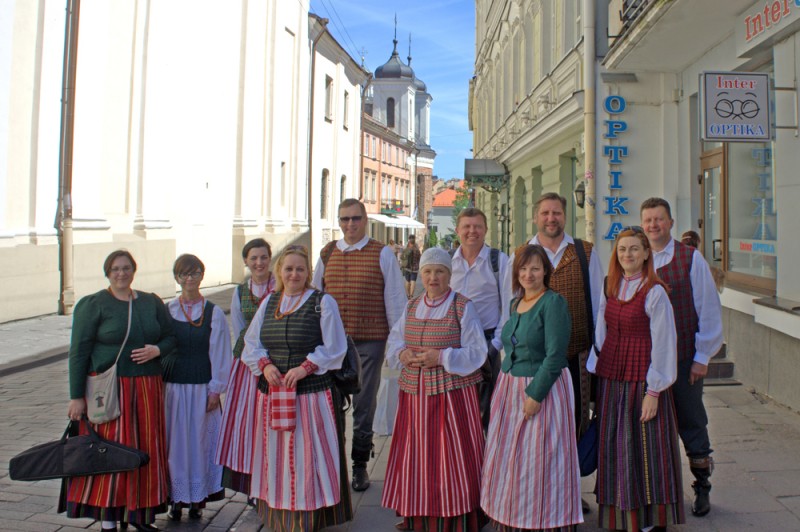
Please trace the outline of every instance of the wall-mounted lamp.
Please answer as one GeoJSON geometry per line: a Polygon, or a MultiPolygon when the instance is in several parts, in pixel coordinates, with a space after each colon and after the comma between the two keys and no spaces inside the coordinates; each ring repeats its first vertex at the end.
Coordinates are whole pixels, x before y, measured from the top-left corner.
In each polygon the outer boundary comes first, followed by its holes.
{"type": "Polygon", "coordinates": [[[584,181],[580,181],[576,186],[573,193],[576,205],[580,208],[584,208],[585,202],[585,186],[584,181]]]}

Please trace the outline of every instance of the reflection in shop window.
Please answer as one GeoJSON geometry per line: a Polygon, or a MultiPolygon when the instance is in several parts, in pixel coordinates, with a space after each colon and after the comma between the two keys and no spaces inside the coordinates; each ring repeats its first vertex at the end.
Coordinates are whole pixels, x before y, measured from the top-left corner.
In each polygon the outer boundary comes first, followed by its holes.
{"type": "Polygon", "coordinates": [[[775,185],[771,143],[730,143],[728,150],[728,271],[770,279],[777,279],[777,212],[774,195],[775,185]]]}

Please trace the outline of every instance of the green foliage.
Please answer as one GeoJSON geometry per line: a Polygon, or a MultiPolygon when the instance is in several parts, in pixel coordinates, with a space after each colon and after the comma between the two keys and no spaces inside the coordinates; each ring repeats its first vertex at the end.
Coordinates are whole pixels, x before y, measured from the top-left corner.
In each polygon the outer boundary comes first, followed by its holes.
{"type": "MultiPolygon", "coordinates": [[[[469,189],[464,186],[462,181],[461,186],[455,188],[456,193],[452,215],[452,224],[455,228],[457,224],[457,217],[461,211],[469,206],[470,200],[470,196],[469,189]]],[[[453,234],[454,239],[457,237],[453,234]]]]}

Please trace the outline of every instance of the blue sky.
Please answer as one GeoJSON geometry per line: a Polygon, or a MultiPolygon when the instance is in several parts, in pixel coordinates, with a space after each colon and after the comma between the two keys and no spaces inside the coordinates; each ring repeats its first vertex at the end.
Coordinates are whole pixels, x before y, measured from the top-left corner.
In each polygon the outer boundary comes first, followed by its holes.
{"type": "Polygon", "coordinates": [[[474,59],[475,15],[474,0],[381,0],[369,2],[362,0],[310,0],[310,11],[330,20],[328,27],[341,45],[360,61],[361,49],[365,50],[365,65],[372,72],[391,57],[395,12],[397,16],[398,53],[405,63],[408,52],[408,40],[411,33],[412,66],[418,78],[424,81],[433,99],[431,109],[431,145],[437,153],[433,173],[443,180],[463,176],[464,158],[471,158],[472,136],[468,128],[467,108],[468,102],[468,83],[473,74],[474,59]]]}

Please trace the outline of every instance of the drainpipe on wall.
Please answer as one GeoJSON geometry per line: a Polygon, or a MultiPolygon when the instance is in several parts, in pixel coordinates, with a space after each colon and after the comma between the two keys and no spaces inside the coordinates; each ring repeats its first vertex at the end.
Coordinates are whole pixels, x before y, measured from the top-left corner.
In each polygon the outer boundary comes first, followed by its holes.
{"type": "Polygon", "coordinates": [[[589,242],[595,243],[595,218],[596,192],[595,188],[596,130],[596,98],[595,94],[596,74],[596,45],[595,41],[596,23],[596,0],[582,0],[584,17],[584,63],[583,67],[584,87],[584,112],[585,200],[585,239],[589,242]]]}
{"type": "MultiPolygon", "coordinates": [[[[360,115],[359,119],[361,124],[360,129],[361,134],[359,152],[361,155],[359,158],[359,170],[360,174],[358,182],[360,184],[358,192],[358,199],[363,202],[367,199],[364,197],[366,185],[364,182],[364,158],[367,154],[361,150],[363,150],[365,137],[364,128],[364,116],[366,108],[366,97],[373,80],[373,74],[369,72],[366,82],[362,88],[361,95],[360,115]]],[[[362,62],[362,69],[363,67],[363,60],[362,62]]]]}
{"type": "Polygon", "coordinates": [[[59,315],[71,315],[75,302],[73,266],[74,262],[72,204],[71,198],[73,159],[74,106],[80,5],[80,0],[67,0],[66,7],[65,37],[62,80],[61,123],[59,149],[59,172],[58,203],[55,224],[59,245],[60,290],[59,299],[59,315]]]}
{"type": "Polygon", "coordinates": [[[313,196],[312,192],[313,186],[313,172],[312,163],[313,159],[314,115],[315,87],[315,77],[316,47],[318,42],[327,30],[328,19],[321,17],[317,19],[321,26],[320,32],[312,41],[311,52],[309,93],[308,142],[308,156],[307,160],[308,174],[308,206],[309,246],[309,258],[313,257],[313,196]]]}

